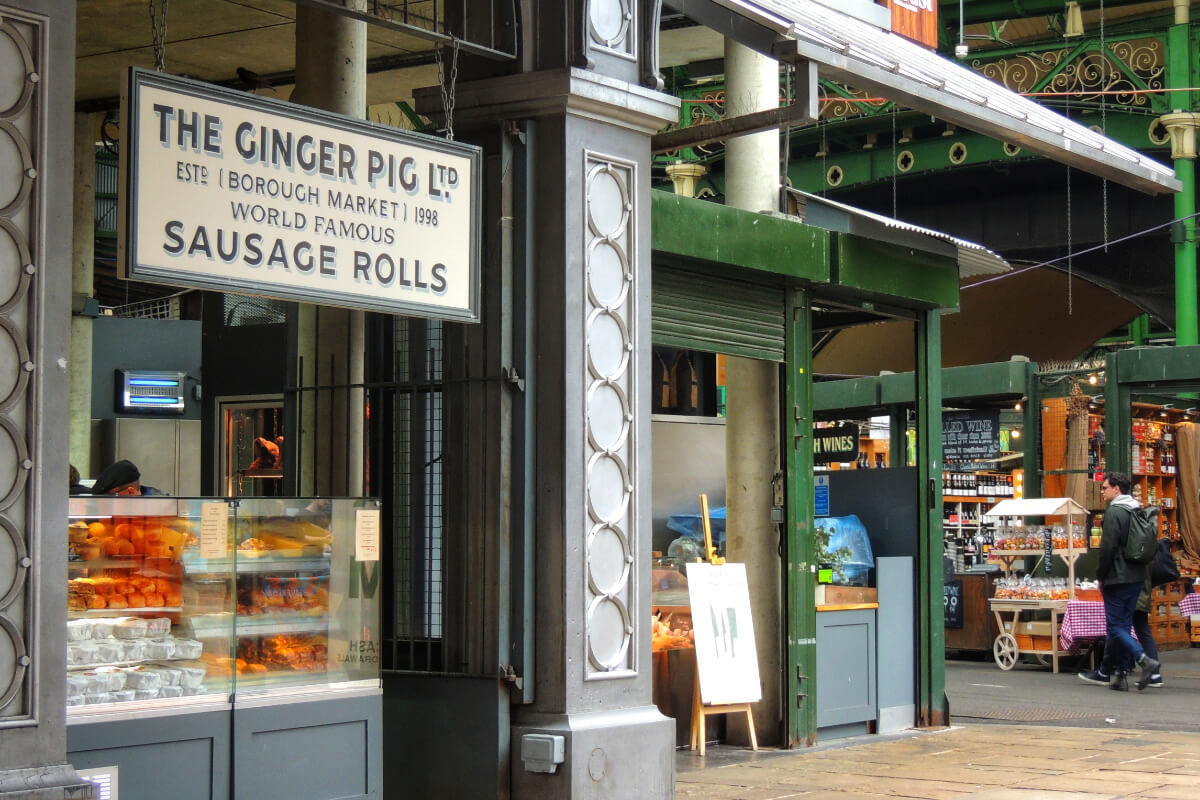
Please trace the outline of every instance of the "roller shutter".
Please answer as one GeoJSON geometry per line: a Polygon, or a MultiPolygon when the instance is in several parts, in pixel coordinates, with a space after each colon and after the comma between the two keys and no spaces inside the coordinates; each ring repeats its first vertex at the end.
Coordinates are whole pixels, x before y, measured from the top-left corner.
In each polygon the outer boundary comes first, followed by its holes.
{"type": "Polygon", "coordinates": [[[784,293],[782,289],[675,267],[655,265],[652,272],[651,311],[653,344],[780,362],[784,360],[784,293]]]}

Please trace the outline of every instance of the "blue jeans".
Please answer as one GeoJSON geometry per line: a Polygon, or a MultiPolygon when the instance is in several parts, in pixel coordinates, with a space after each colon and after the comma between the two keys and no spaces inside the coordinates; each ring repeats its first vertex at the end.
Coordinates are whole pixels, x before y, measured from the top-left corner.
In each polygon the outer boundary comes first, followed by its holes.
{"type": "Polygon", "coordinates": [[[1105,608],[1106,628],[1105,654],[1101,668],[1108,667],[1107,673],[1111,674],[1112,669],[1123,669],[1130,663],[1136,664],[1144,654],[1143,648],[1130,633],[1138,598],[1143,587],[1142,583],[1103,585],[1101,590],[1105,608]]]}

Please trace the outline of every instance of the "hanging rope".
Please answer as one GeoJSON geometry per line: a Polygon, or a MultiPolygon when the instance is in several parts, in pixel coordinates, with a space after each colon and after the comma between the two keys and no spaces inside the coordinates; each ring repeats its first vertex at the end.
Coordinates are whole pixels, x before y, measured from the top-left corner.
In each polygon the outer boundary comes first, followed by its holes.
{"type": "MultiPolygon", "coordinates": [[[[1105,89],[1100,98],[1100,103],[1103,135],[1107,137],[1106,104],[1107,88],[1109,84],[1109,62],[1105,40],[1105,20],[1104,1],[1100,1],[1100,24],[1099,43],[1101,59],[1103,85],[1105,89]]],[[[1104,246],[1104,252],[1108,252],[1109,231],[1108,212],[1108,178],[1103,178],[1102,183],[1102,235],[1104,246]]]]}
{"type": "MultiPolygon", "coordinates": [[[[1067,271],[1068,315],[1073,314],[1073,242],[1072,219],[1072,178],[1071,169],[1068,164],[1066,172],[1066,224],[1068,253],[1067,258],[1067,271]]],[[[1068,95],[1065,106],[1065,116],[1070,117],[1070,98],[1068,95]]]]}
{"type": "Polygon", "coordinates": [[[165,72],[165,43],[167,8],[168,0],[162,0],[159,12],[156,17],[156,0],[149,0],[148,9],[152,34],[152,43],[155,61],[155,67],[158,72],[165,72]]]}
{"type": "Polygon", "coordinates": [[[460,46],[460,40],[455,36],[451,35],[452,44],[449,76],[447,77],[442,55],[442,48],[436,48],[435,55],[438,72],[438,77],[445,118],[446,139],[450,141],[454,140],[453,119],[456,86],[458,71],[458,57],[460,46]]]}

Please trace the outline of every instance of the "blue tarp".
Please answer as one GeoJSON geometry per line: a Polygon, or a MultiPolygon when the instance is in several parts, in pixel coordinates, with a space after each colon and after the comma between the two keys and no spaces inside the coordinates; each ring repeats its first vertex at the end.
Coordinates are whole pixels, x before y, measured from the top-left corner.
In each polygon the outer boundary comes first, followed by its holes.
{"type": "Polygon", "coordinates": [[[815,524],[826,529],[830,533],[828,549],[832,552],[844,548],[849,551],[840,568],[835,571],[835,583],[840,585],[867,586],[869,579],[869,571],[874,565],[873,553],[867,531],[859,518],[854,514],[841,517],[824,517],[816,520],[815,524]]]}
{"type": "MultiPolygon", "coordinates": [[[[701,515],[697,514],[677,514],[668,516],[666,525],[668,529],[687,536],[702,543],[704,536],[701,515]]],[[[710,525],[714,548],[723,549],[725,544],[726,507],[709,508],[710,525]]]]}

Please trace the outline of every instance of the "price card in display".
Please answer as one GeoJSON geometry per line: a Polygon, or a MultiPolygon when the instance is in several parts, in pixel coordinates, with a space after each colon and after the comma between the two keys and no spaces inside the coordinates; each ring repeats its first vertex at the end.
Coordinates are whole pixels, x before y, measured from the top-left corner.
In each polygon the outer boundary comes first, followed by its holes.
{"type": "Polygon", "coordinates": [[[380,525],[381,515],[379,509],[356,509],[355,528],[356,552],[355,557],[357,561],[378,561],[380,544],[380,525]]]}
{"type": "Polygon", "coordinates": [[[226,503],[220,502],[203,504],[201,512],[200,549],[200,557],[204,559],[218,559],[228,557],[228,519],[229,509],[226,503]]]}

